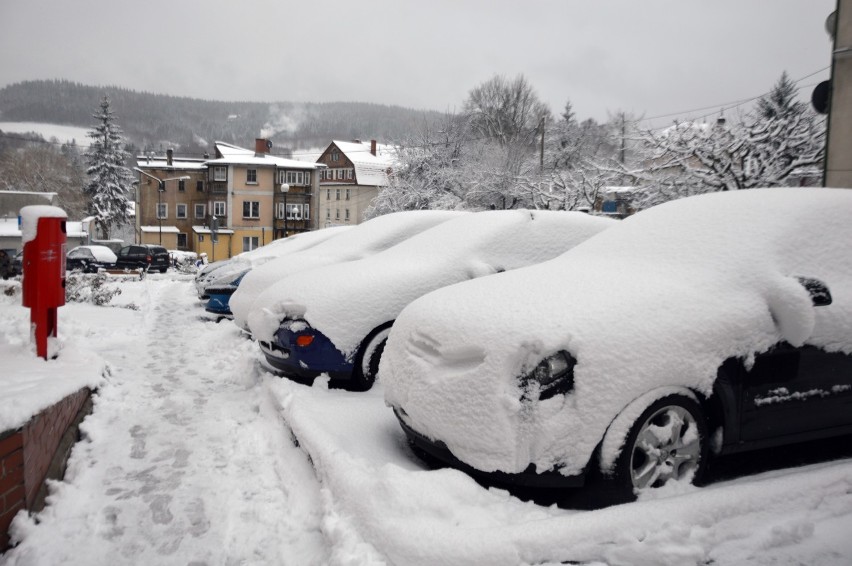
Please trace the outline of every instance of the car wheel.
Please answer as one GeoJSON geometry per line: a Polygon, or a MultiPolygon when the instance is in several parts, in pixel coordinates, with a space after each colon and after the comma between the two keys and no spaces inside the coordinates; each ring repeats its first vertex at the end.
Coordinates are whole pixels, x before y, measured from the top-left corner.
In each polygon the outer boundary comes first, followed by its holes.
{"type": "Polygon", "coordinates": [[[166,273],[168,268],[164,267],[159,269],[160,273],[166,273]]]}
{"type": "Polygon", "coordinates": [[[699,482],[707,465],[708,451],[707,425],[700,405],[694,400],[682,395],[669,395],[657,401],[645,410],[632,427],[628,435],[622,452],[616,462],[615,472],[612,480],[617,488],[629,499],[648,489],[661,487],[672,481],[688,480],[693,483],[699,482]]]}
{"type": "Polygon", "coordinates": [[[356,357],[352,375],[352,389],[358,391],[366,391],[370,389],[375,382],[378,371],[379,364],[387,339],[392,323],[389,323],[373,331],[363,342],[356,357]]]}

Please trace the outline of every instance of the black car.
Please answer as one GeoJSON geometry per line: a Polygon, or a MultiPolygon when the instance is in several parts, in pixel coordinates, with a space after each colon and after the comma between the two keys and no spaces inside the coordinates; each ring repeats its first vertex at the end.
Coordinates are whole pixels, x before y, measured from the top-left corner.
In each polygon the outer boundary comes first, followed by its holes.
{"type": "Polygon", "coordinates": [[[75,247],[66,254],[66,270],[69,271],[79,270],[85,273],[96,273],[101,269],[108,269],[114,267],[117,257],[109,248],[105,246],[96,245],[84,246],[75,247]]]}
{"type": "Polygon", "coordinates": [[[163,246],[148,244],[136,244],[122,247],[117,255],[116,267],[120,269],[134,269],[141,268],[147,271],[154,270],[158,270],[162,273],[166,272],[170,264],[170,257],[168,251],[163,246]]]}

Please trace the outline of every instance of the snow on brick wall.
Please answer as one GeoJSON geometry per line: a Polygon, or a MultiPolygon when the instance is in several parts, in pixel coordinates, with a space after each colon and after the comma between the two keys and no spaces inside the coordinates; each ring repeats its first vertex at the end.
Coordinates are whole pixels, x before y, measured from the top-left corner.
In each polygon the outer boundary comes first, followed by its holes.
{"type": "Polygon", "coordinates": [[[8,536],[7,532],[13,518],[17,512],[25,507],[23,437],[21,430],[8,433],[0,433],[0,553],[8,547],[8,536]]]}

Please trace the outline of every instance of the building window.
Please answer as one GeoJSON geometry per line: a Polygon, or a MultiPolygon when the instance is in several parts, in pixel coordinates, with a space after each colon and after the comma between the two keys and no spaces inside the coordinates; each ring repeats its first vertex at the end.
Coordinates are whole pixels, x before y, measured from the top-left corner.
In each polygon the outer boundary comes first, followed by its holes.
{"type": "Polygon", "coordinates": [[[339,153],[336,151],[335,151],[331,153],[331,161],[336,162],[339,160],[339,153]]]}
{"type": "Polygon", "coordinates": [[[303,173],[303,184],[307,186],[311,185],[311,173],[310,171],[306,171],[304,172],[303,173]]]}
{"type": "Polygon", "coordinates": [[[338,220],[340,219],[340,210],[338,209],[336,209],[335,214],[335,219],[338,220]]]}
{"type": "Polygon", "coordinates": [[[186,219],[187,217],[187,205],[185,204],[177,204],[176,207],[176,218],[181,219],[186,219]]]}
{"type": "Polygon", "coordinates": [[[187,234],[183,233],[179,233],[178,235],[177,233],[177,247],[180,249],[185,249],[188,247],[187,244],[187,234]]]}
{"type": "Polygon", "coordinates": [[[255,169],[247,169],[246,172],[246,183],[249,184],[257,184],[257,170],[255,169]]]}
{"type": "Polygon", "coordinates": [[[204,219],[205,217],[205,204],[195,204],[194,207],[194,218],[199,219],[204,219]]]}
{"type": "Polygon", "coordinates": [[[226,216],[226,201],[215,201],[213,204],[213,215],[220,217],[226,216]]]}
{"type": "Polygon", "coordinates": [[[336,196],[335,200],[340,200],[340,189],[336,189],[335,194],[336,192],[336,196]]]}
{"type": "Polygon", "coordinates": [[[259,212],[259,201],[243,201],[243,218],[258,219],[260,215],[259,212]]]}
{"type": "Polygon", "coordinates": [[[331,210],[328,208],[326,208],[326,219],[329,220],[331,219],[331,210]]]}
{"type": "Polygon", "coordinates": [[[201,180],[197,180],[196,183],[196,188],[197,192],[203,192],[204,190],[204,182],[201,180]]]}
{"type": "Polygon", "coordinates": [[[345,220],[348,221],[350,220],[350,211],[347,207],[347,209],[345,209],[345,220]]]}
{"type": "Polygon", "coordinates": [[[347,179],[353,179],[354,175],[354,170],[352,169],[347,169],[347,179]]]}
{"type": "Polygon", "coordinates": [[[345,200],[350,200],[350,189],[345,189],[345,200]]]}
{"type": "Polygon", "coordinates": [[[215,166],[213,169],[214,181],[227,181],[227,168],[223,166],[215,166]]]}
{"type": "Polygon", "coordinates": [[[283,219],[284,217],[284,204],[282,203],[278,203],[276,209],[276,218],[279,219],[283,219]]]}
{"type": "Polygon", "coordinates": [[[331,194],[330,189],[327,189],[326,194],[326,198],[327,200],[331,200],[331,194]]]}
{"type": "Polygon", "coordinates": [[[156,217],[159,219],[164,219],[168,218],[168,203],[158,203],[157,208],[157,212],[156,217]]]}
{"type": "Polygon", "coordinates": [[[179,182],[178,187],[178,191],[181,192],[185,192],[186,188],[186,182],[184,179],[180,179],[179,182]]]}
{"type": "Polygon", "coordinates": [[[303,220],[310,220],[310,205],[308,204],[303,204],[303,208],[302,215],[303,220]]]}
{"type": "Polygon", "coordinates": [[[204,242],[204,235],[202,234],[198,234],[198,241],[199,243],[204,242]]]}
{"type": "Polygon", "coordinates": [[[243,252],[250,251],[259,247],[259,237],[243,237],[243,252]]]}

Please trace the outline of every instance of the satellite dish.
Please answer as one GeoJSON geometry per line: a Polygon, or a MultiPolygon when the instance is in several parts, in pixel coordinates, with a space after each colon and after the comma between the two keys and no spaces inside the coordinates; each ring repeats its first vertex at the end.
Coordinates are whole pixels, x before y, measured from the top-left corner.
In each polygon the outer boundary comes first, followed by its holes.
{"type": "Polygon", "coordinates": [[[831,87],[831,82],[829,79],[818,84],[815,88],[812,94],[811,101],[815,111],[821,114],[827,114],[829,109],[829,102],[831,87]]]}
{"type": "Polygon", "coordinates": [[[825,27],[826,31],[833,41],[835,37],[836,23],[836,10],[828,16],[825,23],[825,27]]]}

